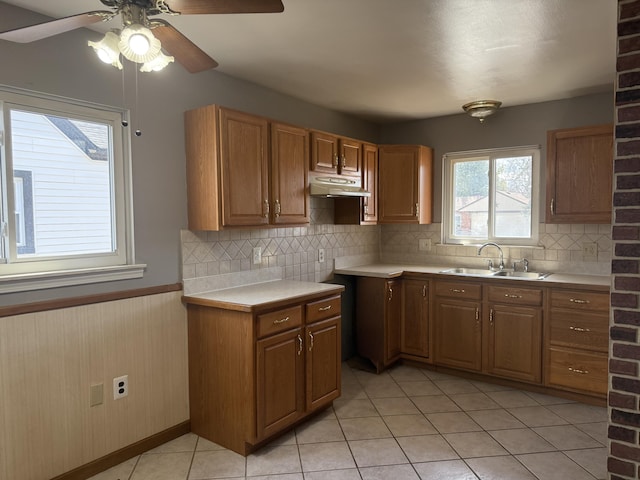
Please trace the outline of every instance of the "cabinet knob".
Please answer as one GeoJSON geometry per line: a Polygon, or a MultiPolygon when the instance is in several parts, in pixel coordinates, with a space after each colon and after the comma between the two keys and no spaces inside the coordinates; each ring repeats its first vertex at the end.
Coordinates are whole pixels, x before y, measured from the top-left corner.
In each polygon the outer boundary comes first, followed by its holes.
{"type": "Polygon", "coordinates": [[[450,289],[449,288],[450,292],[454,293],[458,293],[462,294],[466,292],[465,291],[464,289],[450,289]]]}
{"type": "Polygon", "coordinates": [[[419,203],[416,203],[415,206],[415,216],[418,217],[419,215],[419,203]]]}
{"type": "Polygon", "coordinates": [[[569,329],[576,332],[581,332],[588,333],[592,331],[588,328],[584,328],[580,327],[570,326],[569,329]]]}
{"type": "Polygon", "coordinates": [[[589,371],[584,369],[577,369],[572,367],[568,367],[568,370],[571,372],[584,375],[589,374],[589,371]]]}
{"type": "Polygon", "coordinates": [[[290,317],[289,316],[279,319],[273,321],[273,324],[281,324],[289,321],[290,319],[290,317]]]}
{"type": "Polygon", "coordinates": [[[390,286],[389,289],[389,295],[388,300],[391,301],[393,297],[393,290],[390,286]]]}
{"type": "Polygon", "coordinates": [[[341,167],[344,169],[346,165],[346,158],[344,154],[343,153],[342,158],[341,167]]]}
{"type": "Polygon", "coordinates": [[[579,304],[589,304],[590,302],[591,301],[587,300],[578,299],[571,298],[568,300],[572,303],[579,304]]]}
{"type": "Polygon", "coordinates": [[[332,165],[333,167],[337,167],[338,166],[339,158],[337,153],[336,153],[333,158],[332,161],[332,165]]]}
{"type": "Polygon", "coordinates": [[[521,299],[522,297],[521,295],[509,294],[505,294],[504,297],[508,298],[517,299],[521,299]]]}
{"type": "Polygon", "coordinates": [[[263,203],[263,217],[268,217],[270,209],[270,208],[268,200],[265,199],[263,203]]]}
{"type": "Polygon", "coordinates": [[[319,306],[318,311],[322,312],[327,311],[331,309],[331,305],[328,305],[324,307],[320,307],[319,306]]]}
{"type": "Polygon", "coordinates": [[[281,205],[279,201],[280,200],[275,200],[275,216],[276,218],[280,216],[281,212],[281,205]]]}

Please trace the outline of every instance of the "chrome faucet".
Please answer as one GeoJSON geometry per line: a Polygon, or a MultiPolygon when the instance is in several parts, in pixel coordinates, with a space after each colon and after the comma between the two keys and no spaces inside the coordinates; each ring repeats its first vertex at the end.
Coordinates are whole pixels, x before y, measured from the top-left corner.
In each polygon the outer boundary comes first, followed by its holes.
{"type": "MultiPolygon", "coordinates": [[[[494,246],[499,250],[500,256],[499,270],[504,270],[505,266],[504,263],[504,259],[503,252],[500,246],[497,244],[493,242],[487,242],[482,245],[478,248],[477,255],[480,255],[483,249],[487,246],[494,246]]],[[[491,263],[490,266],[491,268],[491,263]]]]}

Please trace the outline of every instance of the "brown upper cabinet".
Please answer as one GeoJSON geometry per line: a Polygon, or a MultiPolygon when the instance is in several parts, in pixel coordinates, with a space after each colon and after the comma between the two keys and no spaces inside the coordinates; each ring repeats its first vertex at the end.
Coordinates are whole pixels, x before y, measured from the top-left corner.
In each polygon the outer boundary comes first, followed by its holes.
{"type": "Polygon", "coordinates": [[[613,151],[613,125],[605,125],[548,131],[547,136],[546,189],[546,223],[595,223],[606,224],[611,223],[613,151]]]}
{"type": "Polygon", "coordinates": [[[309,149],[307,129],[271,122],[265,118],[211,105],[185,112],[185,139],[187,164],[188,206],[189,230],[220,230],[227,227],[248,226],[304,224],[309,222],[307,189],[309,149]]]}
{"type": "Polygon", "coordinates": [[[429,224],[432,220],[432,197],[433,171],[432,148],[416,145],[380,145],[378,149],[378,223],[394,223],[429,224]]]}
{"type": "Polygon", "coordinates": [[[311,171],[319,173],[336,174],[359,177],[361,174],[362,142],[360,141],[324,132],[312,130],[310,135],[311,139],[311,171]]]}
{"type": "Polygon", "coordinates": [[[362,150],[362,184],[364,189],[370,192],[370,197],[363,197],[362,224],[376,224],[378,220],[378,149],[376,145],[364,143],[362,150]]]}

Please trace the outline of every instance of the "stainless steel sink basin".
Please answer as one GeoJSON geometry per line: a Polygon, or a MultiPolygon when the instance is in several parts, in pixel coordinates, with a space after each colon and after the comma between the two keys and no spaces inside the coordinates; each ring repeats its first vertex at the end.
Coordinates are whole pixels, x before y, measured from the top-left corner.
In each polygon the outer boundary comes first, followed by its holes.
{"type": "Polygon", "coordinates": [[[463,267],[454,268],[440,271],[440,273],[452,274],[463,275],[486,276],[493,276],[496,272],[491,270],[485,269],[467,268],[463,267]]]}
{"type": "Polygon", "coordinates": [[[535,280],[541,280],[549,276],[551,273],[537,272],[526,272],[509,270],[495,271],[486,269],[482,269],[461,267],[457,267],[440,271],[440,273],[448,274],[476,276],[495,277],[500,277],[515,278],[535,280]]]}
{"type": "Polygon", "coordinates": [[[549,276],[551,273],[537,272],[533,272],[511,271],[499,271],[494,273],[494,276],[504,277],[521,278],[526,279],[541,280],[549,276]]]}

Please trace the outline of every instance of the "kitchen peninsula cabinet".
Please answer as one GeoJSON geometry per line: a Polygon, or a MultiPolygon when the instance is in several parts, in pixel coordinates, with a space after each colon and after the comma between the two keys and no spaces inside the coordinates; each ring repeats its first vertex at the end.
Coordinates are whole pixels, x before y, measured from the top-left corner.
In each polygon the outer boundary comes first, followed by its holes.
{"type": "Polygon", "coordinates": [[[228,227],[259,226],[274,224],[304,224],[309,222],[308,203],[306,192],[308,177],[308,135],[305,129],[272,122],[265,118],[212,105],[185,112],[185,142],[187,166],[187,190],[189,230],[220,230],[228,227]]]}
{"type": "Polygon", "coordinates": [[[430,292],[429,285],[429,280],[425,278],[409,278],[403,279],[403,308],[401,320],[401,352],[404,358],[415,358],[423,361],[429,359],[430,349],[429,296],[430,292]]]}
{"type": "Polygon", "coordinates": [[[435,333],[435,364],[477,372],[481,371],[482,365],[482,286],[478,283],[451,281],[435,281],[434,329],[435,333]]]}
{"type": "Polygon", "coordinates": [[[401,346],[402,286],[402,281],[398,279],[384,279],[368,277],[358,277],[356,285],[356,336],[357,350],[359,355],[370,360],[379,372],[392,363],[399,359],[401,346]]]}
{"type": "Polygon", "coordinates": [[[362,142],[352,139],[335,135],[334,134],[313,130],[311,133],[311,166],[310,170],[317,173],[332,174],[360,177],[361,175],[362,142]]]}
{"type": "Polygon", "coordinates": [[[341,378],[340,327],[342,286],[281,281],[283,292],[300,291],[298,295],[252,304],[242,300],[255,295],[265,298],[265,292],[255,293],[258,288],[272,288],[251,286],[228,289],[212,300],[205,295],[184,297],[188,314],[190,411],[192,432],[245,456],[266,442],[328,405],[340,395],[341,378]],[[230,301],[225,295],[237,295],[230,301]]]}
{"type": "Polygon", "coordinates": [[[595,395],[606,395],[608,382],[609,310],[609,293],[575,289],[563,289],[553,287],[550,292],[549,311],[549,322],[546,334],[547,357],[546,380],[547,385],[595,395]]]}
{"type": "Polygon", "coordinates": [[[416,145],[380,145],[378,149],[379,196],[378,201],[378,223],[430,224],[432,220],[433,171],[432,148],[416,145]]]}
{"type": "Polygon", "coordinates": [[[511,286],[498,286],[489,284],[485,286],[488,302],[486,311],[488,316],[487,373],[497,376],[533,383],[542,383],[542,311],[543,293],[541,289],[533,288],[519,288],[511,286]]]}
{"type": "Polygon", "coordinates": [[[556,130],[547,132],[546,193],[546,223],[592,223],[607,224],[611,223],[611,207],[613,160],[613,125],[601,125],[597,126],[556,130]]]}

